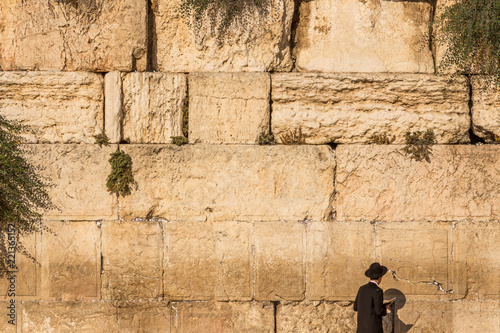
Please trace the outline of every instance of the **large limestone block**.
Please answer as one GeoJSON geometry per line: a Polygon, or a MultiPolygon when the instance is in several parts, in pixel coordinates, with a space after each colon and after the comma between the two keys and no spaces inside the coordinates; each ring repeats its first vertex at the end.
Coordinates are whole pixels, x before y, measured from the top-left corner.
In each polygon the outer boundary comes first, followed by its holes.
{"type": "Polygon", "coordinates": [[[277,333],[298,333],[321,332],[339,332],[352,333],[356,332],[357,323],[356,322],[356,314],[352,309],[352,303],[348,302],[339,303],[327,302],[312,303],[310,302],[290,303],[281,303],[277,309],[276,319],[277,333]]]}
{"type": "Polygon", "coordinates": [[[341,145],[336,148],[337,162],[337,171],[336,175],[337,193],[336,201],[337,217],[339,221],[353,220],[394,221],[399,220],[408,221],[415,220],[450,221],[466,219],[485,220],[496,220],[500,218],[500,179],[497,171],[500,167],[500,146],[433,146],[432,151],[431,162],[417,162],[401,152],[402,146],[372,145],[368,146],[354,145],[341,145]]]}
{"type": "Polygon", "coordinates": [[[375,236],[374,227],[368,222],[308,222],[307,227],[307,273],[306,277],[307,283],[306,296],[308,300],[354,300],[359,287],[366,283],[365,271],[375,259],[375,236]]]}
{"type": "Polygon", "coordinates": [[[203,220],[209,217],[218,220],[253,220],[262,221],[320,219],[329,217],[331,212],[331,197],[333,193],[333,179],[335,163],[333,152],[326,146],[226,146],[192,145],[178,147],[174,145],[126,145],[121,148],[132,157],[134,177],[139,185],[131,194],[120,199],[120,216],[126,219],[143,218],[147,216],[164,218],[168,220],[203,220]]]}
{"type": "Polygon", "coordinates": [[[21,318],[22,322],[22,332],[39,333],[51,332],[52,333],[75,332],[118,332],[117,310],[115,305],[110,302],[56,302],[39,301],[35,302],[23,302],[21,318]]]}
{"type": "Polygon", "coordinates": [[[103,258],[102,287],[102,298],[109,300],[156,300],[162,297],[163,292],[162,285],[163,281],[162,262],[162,228],[160,222],[146,222],[104,221],[102,225],[102,254],[103,258]]]}
{"type": "Polygon", "coordinates": [[[147,33],[147,0],[115,0],[65,1],[51,0],[44,1],[32,0],[27,1],[3,0],[2,5],[3,9],[0,13],[0,21],[2,28],[0,32],[0,67],[4,70],[55,70],[78,71],[106,71],[117,70],[126,71],[146,69],[147,33]]]}
{"type": "Polygon", "coordinates": [[[165,258],[164,263],[165,281],[164,287],[166,299],[181,300],[210,300],[215,299],[227,301],[241,301],[253,299],[253,280],[251,230],[253,224],[245,222],[166,222],[165,227],[165,258]]]}
{"type": "Polygon", "coordinates": [[[306,288],[304,256],[305,252],[305,238],[306,232],[304,224],[299,222],[270,222],[266,223],[255,223],[254,230],[255,247],[254,245],[255,257],[255,299],[260,300],[270,300],[274,301],[289,300],[300,300],[304,299],[306,288]]]}
{"type": "Polygon", "coordinates": [[[500,332],[500,302],[496,301],[459,301],[453,303],[453,333],[467,333],[472,332],[476,333],[485,332],[500,332]]]}
{"type": "Polygon", "coordinates": [[[8,119],[17,120],[30,127],[36,132],[23,134],[29,143],[92,143],[96,140],[92,136],[102,132],[103,126],[103,79],[101,75],[90,73],[81,73],[77,72],[67,73],[45,72],[0,72],[0,114],[8,119]]]}
{"type": "Polygon", "coordinates": [[[452,235],[451,237],[452,227],[451,223],[439,223],[393,222],[378,225],[376,231],[376,249],[378,260],[381,264],[387,266],[390,271],[383,282],[384,289],[389,288],[400,290],[404,294],[413,298],[429,299],[433,295],[437,298],[444,297],[453,290],[452,271],[452,235]]]}
{"type": "Polygon", "coordinates": [[[180,303],[172,303],[172,317],[176,318],[172,322],[171,333],[197,332],[212,333],[228,333],[232,332],[245,333],[270,333],[274,332],[274,313],[273,304],[266,302],[195,302],[193,303],[184,302],[180,303]]]}
{"type": "Polygon", "coordinates": [[[474,134],[482,138],[487,142],[500,142],[500,89],[492,86],[488,86],[485,82],[485,78],[481,76],[474,76],[471,78],[472,90],[472,127],[474,134]]]}
{"type": "Polygon", "coordinates": [[[105,109],[105,128],[106,134],[110,143],[120,143],[122,138],[123,100],[122,76],[120,72],[110,72],[105,74],[104,79],[105,109]]]}
{"type": "MultiPolygon", "coordinates": [[[[243,19],[237,19],[238,23],[232,24],[227,30],[226,36],[222,39],[218,38],[218,27],[211,24],[206,17],[201,24],[200,29],[188,27],[188,20],[180,15],[180,0],[153,0],[152,5],[154,14],[156,41],[156,57],[153,64],[157,70],[168,72],[225,71],[258,71],[289,70],[292,64],[290,52],[290,39],[292,20],[294,13],[294,0],[271,0],[262,2],[261,7],[246,12],[243,19]]],[[[192,22],[191,26],[196,27],[198,23],[192,22]]]]}
{"type": "Polygon", "coordinates": [[[123,333],[170,333],[171,321],[172,321],[171,312],[171,305],[167,302],[151,302],[127,302],[122,304],[117,308],[118,326],[118,332],[123,333]]]}
{"type": "Polygon", "coordinates": [[[42,145],[27,145],[23,146],[28,150],[27,156],[34,164],[42,168],[41,175],[46,178],[52,186],[47,189],[50,198],[57,209],[45,212],[44,216],[49,219],[64,220],[84,220],[107,219],[117,219],[117,207],[116,196],[107,191],[106,179],[112,170],[108,161],[112,152],[116,150],[116,146],[104,147],[100,148],[96,145],[82,145],[44,144],[42,145]]]}
{"type": "Polygon", "coordinates": [[[462,278],[460,282],[459,290],[469,299],[477,299],[482,300],[487,299],[500,300],[500,224],[497,222],[493,223],[458,223],[456,229],[456,237],[455,244],[454,259],[458,264],[462,278]]]}
{"type": "Polygon", "coordinates": [[[148,72],[136,72],[125,74],[123,78],[123,92],[122,139],[130,143],[171,143],[171,136],[182,136],[183,105],[187,90],[187,82],[185,74],[156,73],[148,72]]]}
{"type": "Polygon", "coordinates": [[[295,53],[296,57],[296,67],[302,71],[347,72],[395,72],[418,73],[434,73],[432,54],[425,39],[428,34],[432,8],[431,3],[417,2],[386,1],[372,0],[365,1],[351,0],[338,1],[330,0],[317,0],[315,1],[303,1],[300,6],[300,21],[297,28],[295,53]]]}
{"type": "Polygon", "coordinates": [[[370,143],[373,135],[385,134],[390,137],[395,136],[395,143],[405,143],[405,135],[407,131],[425,131],[430,128],[434,131],[438,143],[446,143],[469,142],[468,131],[470,127],[469,103],[469,87],[465,77],[441,77],[418,74],[342,74],[289,73],[272,75],[272,99],[273,103],[272,122],[272,132],[278,139],[285,133],[301,130],[306,143],[321,144],[333,142],[340,143],[370,143]]]}
{"type": "Polygon", "coordinates": [[[192,73],[189,77],[189,142],[220,143],[256,143],[260,135],[269,133],[270,111],[270,78],[268,73],[192,73]]]}
{"type": "Polygon", "coordinates": [[[48,221],[44,224],[49,230],[43,233],[42,252],[42,299],[70,301],[75,300],[99,300],[101,287],[101,233],[98,225],[95,221],[83,222],[70,222],[48,221]]]}
{"type": "MultiPolygon", "coordinates": [[[[394,332],[432,332],[449,333],[456,332],[452,324],[454,318],[453,307],[454,303],[439,301],[410,301],[406,300],[400,302],[396,301],[396,310],[395,315],[389,314],[394,319],[394,332]]],[[[385,281],[384,280],[383,285],[385,290],[385,281]]]]}

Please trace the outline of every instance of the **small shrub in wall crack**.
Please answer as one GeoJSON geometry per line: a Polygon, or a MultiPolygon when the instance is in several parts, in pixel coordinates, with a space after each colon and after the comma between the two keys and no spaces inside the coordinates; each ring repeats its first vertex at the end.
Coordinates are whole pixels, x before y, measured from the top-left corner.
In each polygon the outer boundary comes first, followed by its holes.
{"type": "Polygon", "coordinates": [[[263,133],[259,136],[258,140],[258,144],[261,145],[270,145],[275,143],[274,135],[273,134],[263,133]]]}
{"type": "Polygon", "coordinates": [[[301,144],[305,143],[305,137],[302,132],[303,131],[299,128],[294,130],[290,130],[280,135],[279,138],[280,142],[285,145],[294,145],[301,144]]]}
{"type": "Polygon", "coordinates": [[[396,136],[389,136],[385,133],[380,133],[382,134],[375,134],[371,136],[370,141],[375,144],[390,144],[394,142],[396,138],[396,136]]]}
{"type": "Polygon", "coordinates": [[[432,154],[432,147],[436,142],[435,136],[433,130],[428,130],[424,132],[419,131],[413,132],[408,131],[405,136],[406,146],[402,149],[404,153],[417,161],[425,160],[430,163],[430,157],[432,154]]]}
{"type": "Polygon", "coordinates": [[[130,194],[131,190],[131,187],[135,182],[132,172],[132,161],[131,156],[122,151],[118,150],[111,154],[111,158],[109,160],[112,169],[111,173],[107,178],[106,184],[108,191],[119,194],[124,195],[130,194]]]}
{"type": "Polygon", "coordinates": [[[104,130],[103,130],[101,134],[96,135],[92,136],[95,138],[95,144],[99,145],[99,147],[105,146],[109,146],[110,144],[109,139],[104,130]]]}

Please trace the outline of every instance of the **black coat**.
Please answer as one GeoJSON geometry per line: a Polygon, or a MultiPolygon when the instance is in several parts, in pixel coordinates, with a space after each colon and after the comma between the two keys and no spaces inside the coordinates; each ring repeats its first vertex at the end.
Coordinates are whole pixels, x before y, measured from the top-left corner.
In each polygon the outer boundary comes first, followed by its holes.
{"type": "Polygon", "coordinates": [[[361,286],[358,291],[354,304],[354,311],[358,311],[357,322],[358,324],[357,329],[357,333],[383,333],[382,319],[387,313],[386,307],[383,304],[383,290],[374,283],[370,282],[365,285],[361,286]]]}

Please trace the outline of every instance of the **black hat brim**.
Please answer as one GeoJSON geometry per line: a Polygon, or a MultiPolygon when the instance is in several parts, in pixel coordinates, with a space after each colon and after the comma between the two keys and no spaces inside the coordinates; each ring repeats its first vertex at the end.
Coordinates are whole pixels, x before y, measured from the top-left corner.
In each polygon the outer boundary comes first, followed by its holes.
{"type": "Polygon", "coordinates": [[[382,272],[379,274],[371,274],[370,269],[366,270],[365,272],[365,276],[372,279],[377,279],[381,277],[386,274],[388,270],[386,266],[379,266],[382,268],[382,272]]]}

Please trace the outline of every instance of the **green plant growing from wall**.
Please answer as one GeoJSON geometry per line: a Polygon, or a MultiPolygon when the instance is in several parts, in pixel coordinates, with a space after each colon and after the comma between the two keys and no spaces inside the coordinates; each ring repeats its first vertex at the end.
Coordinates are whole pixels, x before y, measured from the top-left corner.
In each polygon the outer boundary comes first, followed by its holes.
{"type": "Polygon", "coordinates": [[[119,149],[112,153],[109,161],[112,170],[110,174],[107,178],[106,186],[109,192],[115,193],[119,195],[128,195],[131,191],[131,187],[135,182],[132,171],[132,160],[130,156],[124,152],[119,149]]]}
{"type": "Polygon", "coordinates": [[[93,136],[95,140],[95,144],[99,145],[99,147],[106,146],[110,146],[110,144],[109,139],[104,130],[101,133],[93,136]]]}
{"type": "Polygon", "coordinates": [[[275,139],[273,134],[271,133],[261,133],[261,134],[258,139],[257,143],[260,145],[271,145],[275,143],[275,139]]]}
{"type": "Polygon", "coordinates": [[[436,142],[435,136],[433,130],[428,130],[424,132],[419,131],[413,132],[408,131],[405,136],[406,146],[402,149],[406,156],[410,155],[411,158],[417,160],[415,161],[420,161],[424,160],[430,163],[430,157],[432,154],[432,147],[436,142]]]}
{"type": "Polygon", "coordinates": [[[390,144],[394,142],[396,138],[396,136],[389,136],[385,133],[380,133],[382,134],[375,134],[371,136],[370,141],[371,143],[378,144],[390,144]]]}
{"type": "Polygon", "coordinates": [[[433,34],[435,39],[446,46],[446,51],[443,59],[437,71],[456,68],[459,72],[469,74],[476,73],[492,75],[487,79],[486,86],[493,82],[498,86],[500,81],[500,0],[458,0],[442,8],[441,13],[435,20],[435,28],[433,34]]]}
{"type": "Polygon", "coordinates": [[[302,131],[299,127],[298,129],[292,130],[285,132],[279,136],[279,139],[282,144],[287,145],[291,145],[304,144],[305,142],[305,137],[302,132],[302,131]]]}
{"type": "MultiPolygon", "coordinates": [[[[20,235],[46,229],[42,227],[42,211],[55,208],[52,203],[47,191],[49,184],[38,174],[41,169],[30,162],[25,158],[30,152],[22,145],[24,141],[19,133],[30,132],[30,128],[17,122],[8,120],[0,115],[0,226],[1,230],[7,230],[9,224],[15,223],[15,232],[20,235]]],[[[5,274],[9,265],[6,245],[7,241],[5,232],[0,232],[0,276],[5,274]]],[[[35,260],[26,250],[21,242],[16,242],[15,249],[29,258],[35,260]]]]}

